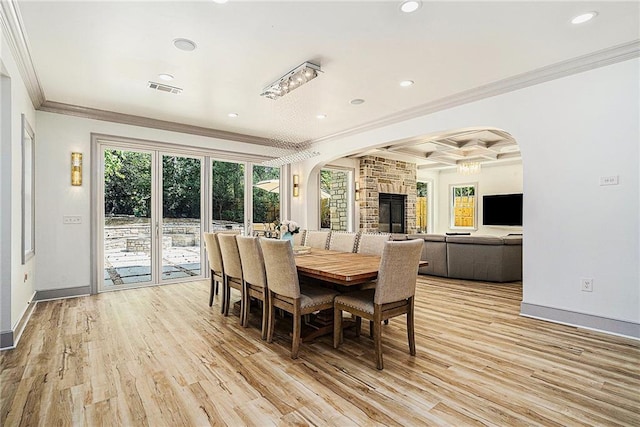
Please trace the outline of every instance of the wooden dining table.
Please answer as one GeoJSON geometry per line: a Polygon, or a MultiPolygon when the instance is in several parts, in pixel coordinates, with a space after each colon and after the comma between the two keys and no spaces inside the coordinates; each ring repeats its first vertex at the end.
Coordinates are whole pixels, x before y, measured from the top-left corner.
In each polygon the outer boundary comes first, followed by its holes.
{"type": "MultiPolygon", "coordinates": [[[[319,285],[331,285],[340,291],[348,291],[350,287],[358,288],[361,284],[373,281],[377,278],[381,257],[376,255],[334,251],[315,248],[310,248],[306,253],[302,253],[295,256],[296,265],[299,276],[313,279],[320,281],[319,285]]],[[[302,339],[304,343],[319,337],[333,332],[333,309],[319,312],[312,321],[306,325],[309,329],[303,330],[302,339]]],[[[343,327],[349,327],[353,322],[343,320],[343,327]]],[[[427,261],[421,261],[419,266],[428,265],[427,261]]]]}
{"type": "Polygon", "coordinates": [[[381,257],[376,255],[333,251],[315,248],[311,248],[308,253],[296,255],[295,260],[299,275],[316,279],[333,284],[344,286],[353,286],[368,282],[376,279],[378,273],[381,257]]]}

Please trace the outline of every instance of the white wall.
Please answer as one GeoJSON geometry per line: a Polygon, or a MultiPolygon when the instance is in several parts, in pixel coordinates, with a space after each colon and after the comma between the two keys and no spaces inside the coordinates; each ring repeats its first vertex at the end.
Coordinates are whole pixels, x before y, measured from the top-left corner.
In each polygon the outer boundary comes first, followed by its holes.
{"type": "Polygon", "coordinates": [[[89,286],[91,270],[90,261],[90,190],[92,181],[90,152],[91,132],[109,135],[238,152],[244,154],[270,155],[274,150],[268,147],[132,126],[37,111],[38,124],[36,134],[38,140],[36,150],[37,174],[36,237],[38,253],[47,255],[38,257],[37,270],[39,279],[35,290],[50,290],[89,286]],[[77,187],[70,186],[70,154],[75,151],[83,153],[83,186],[77,187]],[[83,223],[77,225],[62,224],[63,215],[80,215],[83,223]]]}
{"type": "Polygon", "coordinates": [[[510,164],[490,167],[484,165],[479,174],[466,176],[459,174],[455,169],[440,171],[438,183],[434,192],[437,199],[437,216],[438,220],[435,224],[435,232],[440,234],[448,232],[463,231],[468,231],[450,228],[450,204],[449,191],[450,185],[473,183],[477,185],[477,222],[478,226],[477,230],[470,230],[474,234],[480,234],[501,236],[511,233],[522,233],[522,227],[511,227],[483,226],[483,210],[482,195],[494,194],[522,193],[523,187],[522,164],[510,164]]]}
{"type": "MultiPolygon", "coordinates": [[[[0,277],[0,332],[7,332],[14,329],[21,318],[33,296],[36,278],[35,273],[35,264],[39,251],[36,241],[36,257],[31,258],[22,266],[21,253],[21,182],[22,164],[21,141],[21,115],[24,113],[32,128],[36,127],[35,112],[6,40],[2,37],[0,68],[3,75],[2,92],[2,160],[0,194],[2,213],[0,220],[0,239],[2,250],[0,257],[2,270],[0,277]],[[5,98],[8,92],[9,101],[5,98]]],[[[34,145],[38,146],[38,134],[34,145]]]]}
{"type": "Polygon", "coordinates": [[[523,156],[524,228],[523,302],[551,308],[640,324],[640,248],[639,205],[640,179],[638,173],[640,100],[638,82],[640,60],[633,59],[410,120],[313,146],[321,155],[298,166],[310,171],[316,162],[323,162],[364,148],[410,137],[472,126],[496,127],[509,131],[518,142],[523,156]],[[608,175],[619,175],[620,185],[599,187],[599,177],[608,175]],[[581,277],[594,277],[594,292],[580,292],[581,277]]]}

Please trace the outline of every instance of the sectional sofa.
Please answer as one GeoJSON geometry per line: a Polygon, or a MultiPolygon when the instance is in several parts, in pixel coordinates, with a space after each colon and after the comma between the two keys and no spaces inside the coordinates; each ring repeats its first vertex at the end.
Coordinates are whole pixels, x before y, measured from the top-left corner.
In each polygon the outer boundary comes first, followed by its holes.
{"type": "Polygon", "coordinates": [[[503,237],[479,235],[452,235],[428,234],[412,234],[405,237],[411,239],[424,239],[423,251],[421,259],[429,262],[428,266],[419,268],[421,274],[432,275],[452,278],[498,282],[509,282],[522,280],[522,235],[512,235],[503,237]]]}

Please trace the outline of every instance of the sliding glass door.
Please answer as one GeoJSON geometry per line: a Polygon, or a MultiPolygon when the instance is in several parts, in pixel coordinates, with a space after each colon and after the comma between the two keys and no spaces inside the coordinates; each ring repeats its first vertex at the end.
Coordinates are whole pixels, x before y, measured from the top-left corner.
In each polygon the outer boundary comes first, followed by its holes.
{"type": "Polygon", "coordinates": [[[102,254],[104,275],[100,290],[109,290],[135,287],[201,277],[203,272],[201,265],[202,253],[201,237],[203,229],[203,198],[202,194],[203,170],[203,158],[149,150],[138,150],[125,146],[101,146],[103,178],[99,184],[102,206],[99,221],[102,225],[102,254]]]}

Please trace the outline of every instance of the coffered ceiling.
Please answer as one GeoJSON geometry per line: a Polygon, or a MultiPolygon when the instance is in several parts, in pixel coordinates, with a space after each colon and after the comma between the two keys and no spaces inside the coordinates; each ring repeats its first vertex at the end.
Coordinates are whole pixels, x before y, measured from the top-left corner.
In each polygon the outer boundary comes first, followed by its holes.
{"type": "MultiPolygon", "coordinates": [[[[213,1],[20,1],[2,1],[3,31],[24,44],[22,58],[33,83],[30,92],[37,108],[159,127],[179,126],[181,131],[278,146],[295,146],[319,141],[445,108],[453,101],[462,102],[496,94],[487,88],[512,88],[501,83],[517,80],[530,85],[541,74],[558,77],[549,71],[580,58],[590,60],[603,52],[638,57],[639,2],[525,1],[424,1],[418,11],[407,15],[399,10],[400,1],[254,1],[230,0],[223,5],[213,1]],[[259,96],[264,87],[306,60],[322,66],[318,77],[276,101],[259,96]],[[590,9],[598,12],[597,18],[580,26],[569,23],[571,18],[590,9]],[[182,89],[179,94],[149,89],[150,80],[182,89]],[[180,38],[192,40],[197,47],[191,51],[178,50],[173,42],[180,38]],[[171,74],[174,80],[163,82],[158,75],[171,74]],[[401,80],[413,80],[411,87],[400,87],[401,80]],[[352,105],[353,99],[363,99],[364,103],[352,105]]],[[[514,142],[508,134],[492,129],[476,130],[433,138],[418,136],[410,141],[394,141],[376,153],[417,159],[421,168],[449,167],[462,159],[498,160],[514,155],[514,142]]]]}

